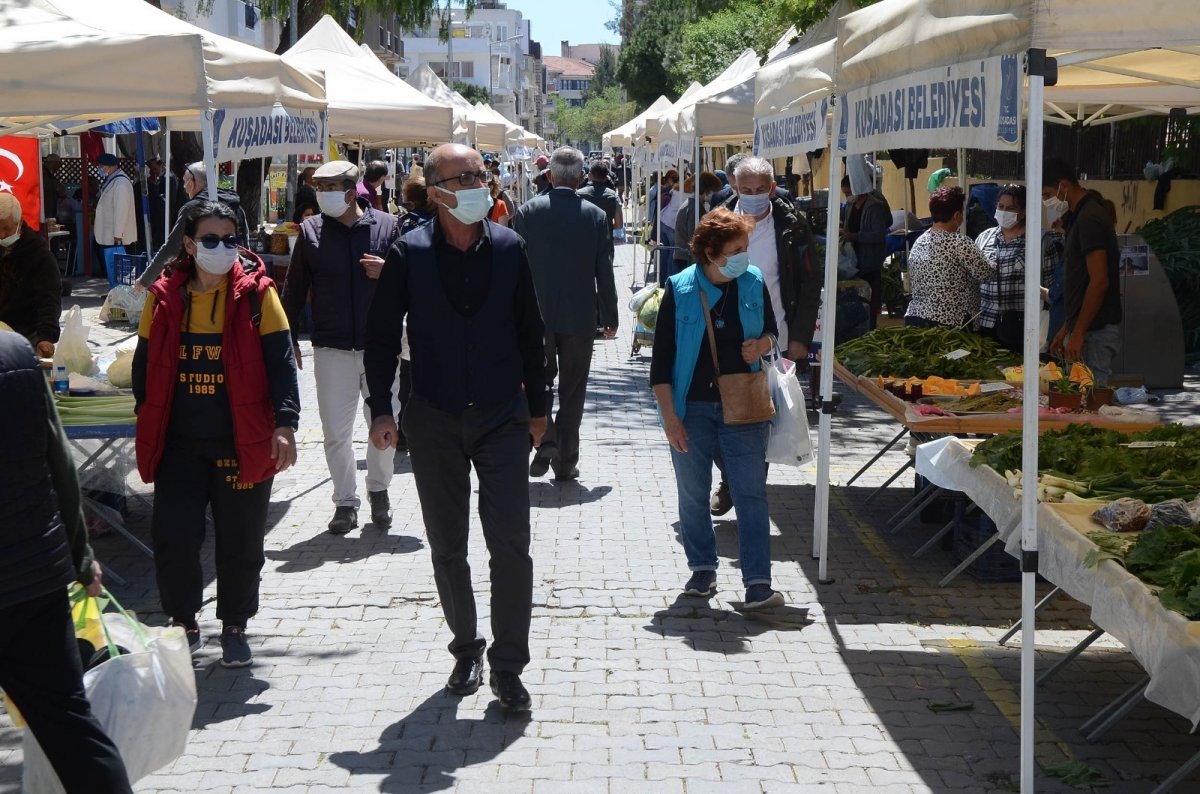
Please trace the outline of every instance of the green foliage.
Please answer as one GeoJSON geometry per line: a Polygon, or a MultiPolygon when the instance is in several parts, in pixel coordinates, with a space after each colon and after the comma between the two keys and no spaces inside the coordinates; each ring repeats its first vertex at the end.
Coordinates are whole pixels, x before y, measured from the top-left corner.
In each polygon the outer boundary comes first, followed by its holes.
{"type": "Polygon", "coordinates": [[[635,116],[639,109],[631,102],[623,102],[620,87],[610,86],[598,95],[594,95],[581,106],[572,107],[559,97],[555,97],[554,119],[559,131],[559,139],[574,145],[589,143],[599,146],[604,133],[624,123],[635,116]]]}
{"type": "Polygon", "coordinates": [[[461,81],[453,81],[451,88],[473,104],[480,102],[491,105],[492,98],[488,89],[461,81]]]}
{"type": "Polygon", "coordinates": [[[585,102],[601,94],[610,87],[618,85],[617,76],[617,59],[612,48],[603,45],[600,49],[600,56],[594,67],[594,72],[588,90],[584,95],[585,102]]]}
{"type": "Polygon", "coordinates": [[[1165,216],[1148,222],[1135,233],[1142,235],[1155,253],[1173,288],[1180,311],[1186,350],[1191,359],[1200,358],[1200,206],[1186,206],[1165,216]]]}
{"type": "MultiPolygon", "coordinates": [[[[360,20],[364,11],[375,11],[388,16],[395,15],[401,28],[408,30],[427,28],[435,19],[447,20],[452,6],[464,8],[468,17],[475,11],[475,0],[298,0],[299,37],[312,28],[323,14],[329,14],[344,25],[351,10],[358,11],[360,20]]],[[[285,50],[290,36],[286,27],[292,0],[259,0],[258,5],[263,15],[285,21],[281,47],[285,50]]],[[[211,7],[212,0],[196,0],[198,8],[211,7]]],[[[360,23],[359,28],[360,34],[363,27],[360,23]]]]}
{"type": "Polygon", "coordinates": [[[679,95],[671,90],[674,81],[668,65],[676,59],[680,33],[684,26],[724,6],[727,0],[649,0],[635,13],[635,20],[631,25],[631,33],[624,38],[619,61],[617,76],[626,89],[630,98],[644,106],[651,104],[660,94],[679,95]]]}
{"type": "Polygon", "coordinates": [[[762,59],[792,23],[786,14],[784,5],[753,0],[736,0],[723,9],[684,26],[677,56],[670,64],[674,90],[680,93],[694,80],[706,85],[715,78],[747,48],[752,48],[762,59]]]}

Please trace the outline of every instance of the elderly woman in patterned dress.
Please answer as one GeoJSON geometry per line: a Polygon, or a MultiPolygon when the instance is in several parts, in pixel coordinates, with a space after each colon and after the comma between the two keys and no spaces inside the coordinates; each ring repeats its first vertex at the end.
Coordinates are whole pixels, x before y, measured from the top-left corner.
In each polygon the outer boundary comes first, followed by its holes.
{"type": "Polygon", "coordinates": [[[963,190],[958,187],[942,187],[932,194],[929,203],[933,224],[913,245],[908,262],[912,293],[905,317],[905,325],[920,327],[948,326],[957,328],[972,325],[980,310],[980,285],[995,277],[995,266],[983,255],[970,238],[958,231],[962,224],[965,199],[963,190]]]}

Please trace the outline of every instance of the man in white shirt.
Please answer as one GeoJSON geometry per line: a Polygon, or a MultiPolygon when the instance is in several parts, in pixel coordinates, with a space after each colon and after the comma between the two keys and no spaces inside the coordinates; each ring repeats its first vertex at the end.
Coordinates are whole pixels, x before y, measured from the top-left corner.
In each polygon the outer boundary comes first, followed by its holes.
{"type": "MultiPolygon", "coordinates": [[[[749,240],[750,262],[762,272],[765,284],[772,303],[772,308],[778,324],[779,338],[784,344],[788,340],[787,317],[783,305],[775,222],[772,212],[772,201],[775,185],[772,168],[768,162],[759,158],[748,158],[737,166],[735,178],[739,198],[736,210],[739,214],[748,215],[754,219],[755,225],[749,240]]],[[[806,345],[803,356],[807,356],[806,345]]]]}
{"type": "MultiPolygon", "coordinates": [[[[93,233],[100,265],[105,266],[105,250],[117,246],[130,246],[138,241],[134,192],[131,180],[121,171],[116,155],[105,153],[97,157],[97,165],[105,177],[101,186],[95,216],[93,233]]],[[[110,286],[115,286],[114,275],[110,271],[108,275],[110,286]]]]}

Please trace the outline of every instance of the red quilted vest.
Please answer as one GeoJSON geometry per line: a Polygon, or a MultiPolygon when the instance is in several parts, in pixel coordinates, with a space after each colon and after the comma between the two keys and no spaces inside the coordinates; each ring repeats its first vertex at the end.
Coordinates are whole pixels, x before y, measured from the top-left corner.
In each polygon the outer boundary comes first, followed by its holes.
{"type": "MultiPolygon", "coordinates": [[[[258,264],[248,272],[243,270],[241,261],[235,263],[228,277],[233,289],[227,290],[223,338],[223,363],[239,464],[239,481],[248,484],[264,481],[274,475],[275,463],[270,456],[275,417],[262,350],[259,328],[253,316],[251,290],[257,290],[260,308],[266,291],[274,282],[266,275],[261,261],[252,253],[243,249],[240,256],[258,264]]],[[[147,484],[152,482],[163,453],[173,404],[174,385],[178,375],[178,356],[186,290],[194,265],[189,259],[176,266],[170,276],[160,277],[149,289],[155,300],[150,333],[146,375],[146,396],[138,412],[136,428],[136,456],[140,475],[147,484]]]]}

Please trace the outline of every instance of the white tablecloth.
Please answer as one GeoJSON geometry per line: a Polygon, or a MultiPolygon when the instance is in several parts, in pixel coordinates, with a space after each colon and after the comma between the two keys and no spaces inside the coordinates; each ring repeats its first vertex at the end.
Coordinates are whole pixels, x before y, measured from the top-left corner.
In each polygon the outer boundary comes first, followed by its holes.
{"type": "MultiPolygon", "coordinates": [[[[1092,622],[1126,646],[1151,677],[1146,698],[1188,718],[1194,729],[1200,721],[1200,622],[1190,621],[1174,611],[1166,610],[1146,585],[1114,561],[1105,561],[1095,568],[1085,567],[1084,558],[1096,547],[1084,533],[1103,529],[1089,520],[1092,505],[1040,504],[1038,514],[1039,574],[1079,601],[1090,606],[1092,622]]],[[[1007,552],[1019,557],[1021,534],[1019,530],[1020,499],[1003,477],[988,467],[970,468],[969,463],[975,442],[948,436],[917,447],[916,471],[938,486],[965,493],[999,526],[1007,552]]]]}

